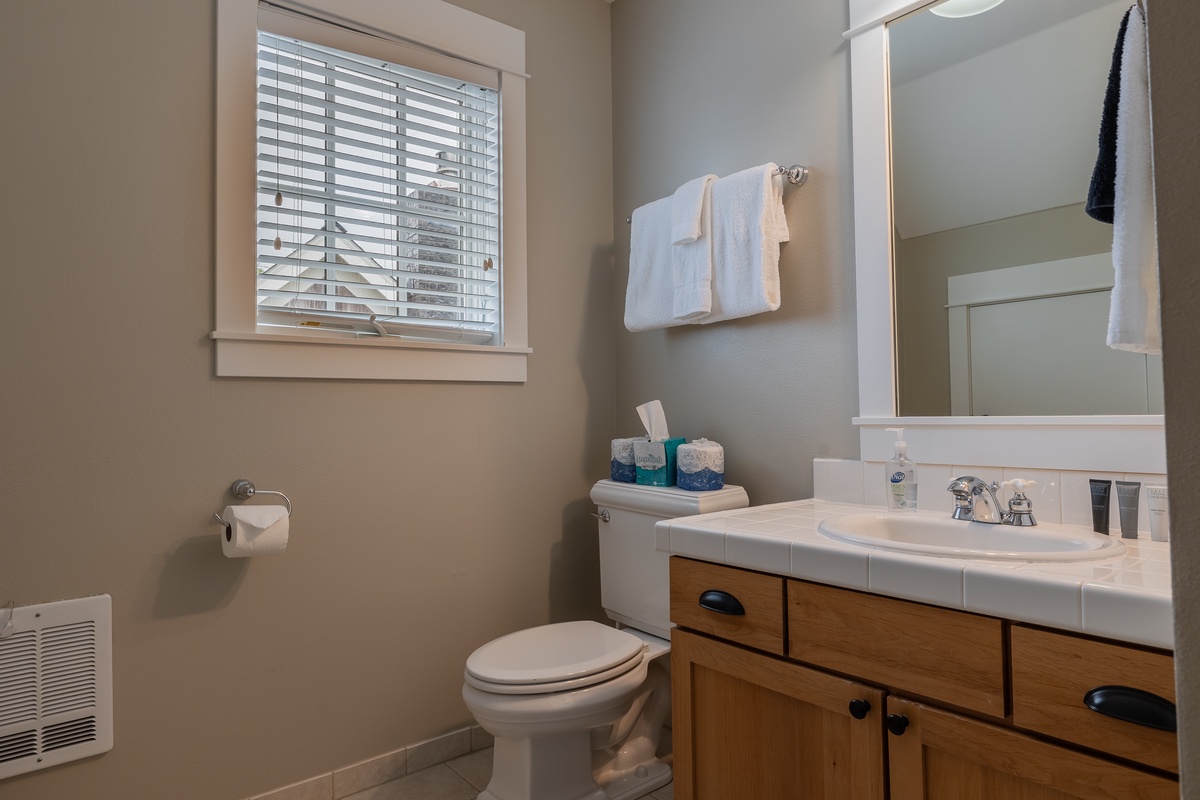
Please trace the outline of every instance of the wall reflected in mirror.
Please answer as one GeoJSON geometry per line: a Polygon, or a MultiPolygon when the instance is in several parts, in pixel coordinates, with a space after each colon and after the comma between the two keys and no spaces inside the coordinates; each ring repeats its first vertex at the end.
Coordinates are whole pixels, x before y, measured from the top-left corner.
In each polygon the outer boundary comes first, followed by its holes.
{"type": "Polygon", "coordinates": [[[1089,218],[1083,209],[1095,160],[1101,110],[1118,28],[1130,0],[1008,0],[973,18],[944,18],[924,9],[889,25],[889,48],[898,400],[901,416],[1162,414],[1161,357],[1111,350],[1105,345],[1111,277],[1112,226],[1089,218]]]}

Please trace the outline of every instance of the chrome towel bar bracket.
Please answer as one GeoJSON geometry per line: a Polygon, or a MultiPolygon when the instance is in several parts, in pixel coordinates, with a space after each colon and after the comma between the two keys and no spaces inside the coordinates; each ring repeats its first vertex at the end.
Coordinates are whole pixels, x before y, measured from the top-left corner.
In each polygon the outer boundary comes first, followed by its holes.
{"type": "MultiPolygon", "coordinates": [[[[784,176],[790,184],[798,186],[804,185],[809,177],[810,171],[808,167],[801,165],[793,165],[789,167],[778,166],[775,174],[784,176]]],[[[627,216],[626,222],[631,223],[633,217],[627,216]]]]}

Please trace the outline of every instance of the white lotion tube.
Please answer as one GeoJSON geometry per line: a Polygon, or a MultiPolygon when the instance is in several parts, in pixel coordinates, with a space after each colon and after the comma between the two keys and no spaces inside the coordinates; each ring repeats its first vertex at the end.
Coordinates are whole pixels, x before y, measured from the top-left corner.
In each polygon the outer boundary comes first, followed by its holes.
{"type": "Polygon", "coordinates": [[[1166,485],[1150,485],[1146,487],[1147,493],[1147,505],[1149,514],[1151,537],[1153,541],[1169,542],[1169,522],[1168,491],[1166,485]]]}

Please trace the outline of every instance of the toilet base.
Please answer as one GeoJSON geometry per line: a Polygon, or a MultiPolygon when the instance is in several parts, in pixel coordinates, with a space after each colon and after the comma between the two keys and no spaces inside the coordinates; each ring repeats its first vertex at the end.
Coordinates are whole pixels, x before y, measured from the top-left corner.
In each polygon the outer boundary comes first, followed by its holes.
{"type": "Polygon", "coordinates": [[[477,800],[635,800],[669,783],[673,777],[670,765],[656,758],[633,769],[594,774],[579,761],[581,748],[585,748],[588,733],[563,735],[535,743],[528,740],[496,740],[493,758],[493,776],[486,789],[478,795],[477,800]],[[534,746],[539,752],[538,764],[533,763],[529,757],[534,746]]]}
{"type": "Polygon", "coordinates": [[[492,779],[483,793],[476,800],[610,800],[594,779],[590,764],[590,732],[576,731],[536,738],[496,738],[494,744],[492,779]]]}
{"type": "Polygon", "coordinates": [[[672,771],[669,765],[657,759],[619,775],[598,776],[606,800],[635,800],[669,783],[672,778],[672,771]]]}

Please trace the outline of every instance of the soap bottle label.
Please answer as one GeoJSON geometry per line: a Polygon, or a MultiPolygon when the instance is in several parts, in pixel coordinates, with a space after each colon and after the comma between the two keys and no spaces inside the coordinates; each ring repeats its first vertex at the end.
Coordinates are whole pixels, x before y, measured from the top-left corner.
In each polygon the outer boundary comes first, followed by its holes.
{"type": "Polygon", "coordinates": [[[903,510],[915,510],[917,506],[917,485],[912,479],[911,473],[897,470],[889,474],[889,504],[891,508],[903,510]]]}

